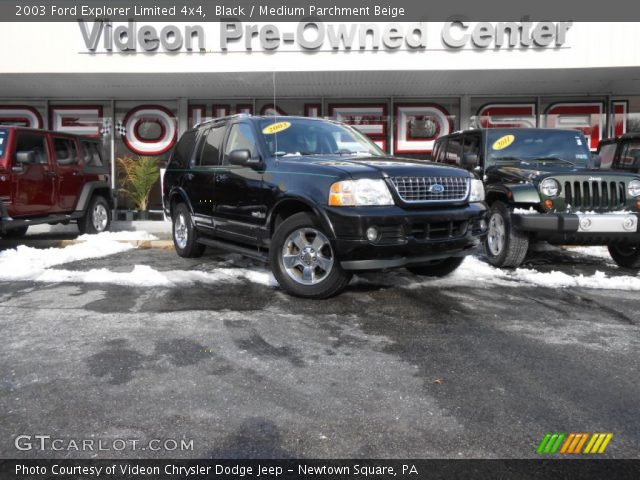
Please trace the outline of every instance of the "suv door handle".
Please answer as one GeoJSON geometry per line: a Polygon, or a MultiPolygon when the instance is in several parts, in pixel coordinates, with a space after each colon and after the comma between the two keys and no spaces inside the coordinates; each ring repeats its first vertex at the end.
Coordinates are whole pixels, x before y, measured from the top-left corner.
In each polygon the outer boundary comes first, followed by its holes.
{"type": "Polygon", "coordinates": [[[50,177],[57,177],[57,175],[56,173],[51,171],[48,171],[44,173],[45,176],[50,177]]]}

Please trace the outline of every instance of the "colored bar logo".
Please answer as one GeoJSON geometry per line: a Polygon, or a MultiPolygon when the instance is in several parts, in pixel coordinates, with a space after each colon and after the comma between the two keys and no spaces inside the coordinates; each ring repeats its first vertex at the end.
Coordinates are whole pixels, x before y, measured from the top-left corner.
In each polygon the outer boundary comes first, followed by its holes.
{"type": "Polygon", "coordinates": [[[563,433],[547,433],[543,438],[538,447],[536,453],[541,455],[554,454],[600,454],[604,453],[613,436],[613,433],[571,433],[567,434],[563,433]]]}

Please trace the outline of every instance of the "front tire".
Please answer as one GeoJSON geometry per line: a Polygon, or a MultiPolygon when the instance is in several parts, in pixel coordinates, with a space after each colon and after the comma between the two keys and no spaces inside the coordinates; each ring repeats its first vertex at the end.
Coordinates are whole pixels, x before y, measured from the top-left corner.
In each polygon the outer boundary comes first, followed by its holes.
{"type": "Polygon", "coordinates": [[[84,216],[78,220],[78,228],[81,234],[97,234],[106,231],[108,231],[111,223],[111,213],[109,205],[105,198],[99,195],[96,195],[92,197],[84,216]]]}
{"type": "Polygon", "coordinates": [[[187,206],[183,203],[179,203],[175,208],[173,212],[172,221],[173,226],[172,235],[175,249],[178,255],[185,258],[194,258],[202,256],[205,250],[205,246],[197,242],[197,233],[194,227],[191,215],[187,206]]]}
{"type": "Polygon", "coordinates": [[[640,269],[640,245],[610,245],[608,248],[610,255],[616,264],[621,267],[631,269],[640,269]]]}
{"type": "Polygon", "coordinates": [[[514,228],[511,219],[511,212],[505,203],[498,201],[491,205],[488,233],[484,240],[484,249],[488,262],[492,265],[497,267],[516,268],[522,264],[527,255],[529,244],[529,239],[527,234],[514,228]]]}
{"type": "Polygon", "coordinates": [[[272,239],[269,253],[272,272],[280,285],[284,290],[293,295],[304,298],[321,299],[333,296],[342,291],[350,281],[352,274],[343,270],[335,254],[330,241],[316,217],[304,212],[293,215],[282,222],[277,228],[272,239]]]}
{"type": "Polygon", "coordinates": [[[4,232],[4,233],[0,234],[0,237],[7,239],[18,239],[23,237],[26,233],[29,227],[27,226],[17,228],[13,228],[4,232]]]}
{"type": "Polygon", "coordinates": [[[441,277],[447,276],[458,268],[464,260],[464,257],[451,257],[446,259],[433,262],[432,264],[413,266],[407,267],[407,270],[414,274],[422,276],[441,277]]]}

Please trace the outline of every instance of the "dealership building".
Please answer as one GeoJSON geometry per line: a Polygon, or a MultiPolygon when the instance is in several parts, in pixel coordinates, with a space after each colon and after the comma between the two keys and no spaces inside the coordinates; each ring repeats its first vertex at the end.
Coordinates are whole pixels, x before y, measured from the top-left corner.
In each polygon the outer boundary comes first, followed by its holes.
{"type": "MultiPolygon", "coordinates": [[[[115,175],[117,157],[157,156],[162,167],[181,133],[204,119],[238,113],[302,115],[334,118],[355,125],[388,153],[428,159],[436,137],[468,127],[540,127],[581,129],[594,150],[600,139],[640,129],[640,47],[637,23],[528,22],[333,23],[308,21],[275,23],[212,22],[208,23],[100,22],[3,23],[0,29],[0,123],[72,132],[100,138],[115,175]]],[[[160,192],[154,192],[152,207],[160,206],[160,192]]]]}

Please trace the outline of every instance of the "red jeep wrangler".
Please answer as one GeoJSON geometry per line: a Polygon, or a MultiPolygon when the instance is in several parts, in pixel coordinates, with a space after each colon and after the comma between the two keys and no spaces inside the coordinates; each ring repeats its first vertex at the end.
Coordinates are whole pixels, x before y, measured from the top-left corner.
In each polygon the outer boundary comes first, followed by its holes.
{"type": "Polygon", "coordinates": [[[113,198],[109,180],[108,169],[103,160],[100,145],[97,140],[68,134],[9,126],[0,126],[0,237],[19,237],[25,234],[30,225],[68,223],[75,221],[81,233],[97,233],[107,230],[110,226],[113,198]]]}

